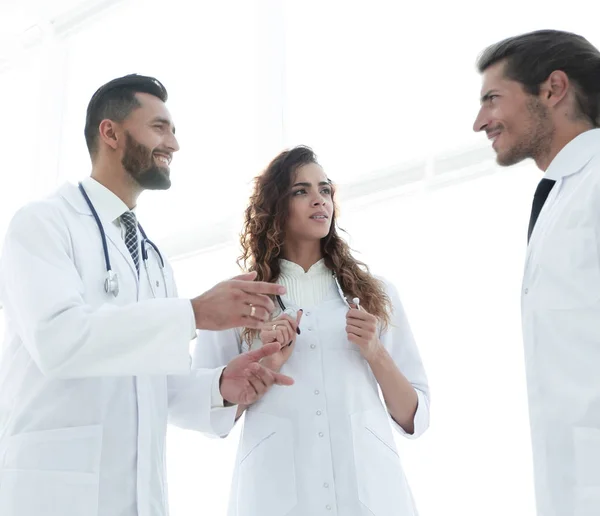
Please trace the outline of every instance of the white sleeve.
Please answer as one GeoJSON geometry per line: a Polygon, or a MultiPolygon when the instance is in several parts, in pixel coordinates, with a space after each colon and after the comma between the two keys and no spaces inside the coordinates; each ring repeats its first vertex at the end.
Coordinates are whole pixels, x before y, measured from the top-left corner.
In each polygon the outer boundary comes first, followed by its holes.
{"type": "MultiPolygon", "coordinates": [[[[234,425],[238,406],[231,406],[225,407],[220,391],[220,378],[226,364],[203,367],[193,366],[188,375],[170,375],[167,380],[168,384],[169,423],[184,429],[199,431],[210,437],[226,437],[234,425]]],[[[174,281],[172,287],[175,296],[177,294],[177,289],[174,281]]],[[[194,331],[196,337],[195,319],[192,312],[194,331]]]]}
{"type": "Polygon", "coordinates": [[[430,396],[428,381],[415,340],[398,293],[395,287],[388,282],[384,281],[392,307],[392,315],[390,319],[390,324],[385,332],[380,335],[380,339],[399,369],[413,386],[417,394],[418,400],[417,410],[414,419],[414,434],[408,434],[392,419],[393,427],[403,436],[413,439],[422,435],[429,426],[430,396]]]}
{"type": "MultiPolygon", "coordinates": [[[[237,405],[225,407],[219,388],[219,380],[222,372],[226,365],[240,353],[241,334],[238,328],[221,331],[200,330],[192,354],[192,376],[207,379],[205,387],[206,391],[203,417],[198,417],[194,420],[189,418],[191,412],[187,411],[188,416],[175,421],[176,425],[191,429],[195,429],[212,436],[225,437],[230,433],[236,423],[237,405]]],[[[180,415],[184,415],[184,411],[179,411],[180,415]]],[[[180,382],[185,381],[179,378],[180,382]]]]}
{"type": "Polygon", "coordinates": [[[221,397],[221,405],[214,405],[215,387],[219,398],[219,380],[224,367],[213,368],[195,369],[186,375],[172,375],[168,377],[169,423],[182,428],[201,432],[210,437],[224,437],[228,435],[235,423],[235,418],[237,411],[237,406],[224,407],[221,397]]]}
{"type": "Polygon", "coordinates": [[[94,309],[84,299],[85,286],[74,263],[69,232],[59,209],[48,204],[39,203],[22,209],[16,214],[9,226],[0,263],[0,292],[7,316],[11,319],[27,350],[43,374],[52,378],[79,378],[105,376],[159,375],[190,371],[189,343],[193,328],[190,329],[192,308],[189,299],[154,299],[121,306],[106,304],[94,309]]]}
{"type": "Polygon", "coordinates": [[[237,328],[223,331],[199,330],[192,354],[192,369],[189,375],[169,376],[168,381],[169,405],[169,422],[181,428],[199,431],[210,437],[226,437],[235,425],[235,417],[238,409],[237,405],[225,407],[220,391],[220,377],[226,365],[239,354],[238,349],[240,335],[237,328]]]}
{"type": "Polygon", "coordinates": [[[233,328],[227,330],[219,331],[199,330],[198,333],[195,346],[192,353],[192,368],[213,368],[227,365],[230,361],[239,355],[243,351],[241,343],[241,328],[233,328]]]}

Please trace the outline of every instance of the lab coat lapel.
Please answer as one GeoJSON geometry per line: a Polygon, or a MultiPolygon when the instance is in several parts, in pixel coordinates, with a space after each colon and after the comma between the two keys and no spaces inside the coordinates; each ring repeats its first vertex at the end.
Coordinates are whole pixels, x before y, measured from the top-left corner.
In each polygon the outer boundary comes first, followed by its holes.
{"type": "Polygon", "coordinates": [[[527,247],[525,265],[526,270],[528,270],[531,260],[532,255],[535,251],[537,244],[544,233],[548,222],[548,216],[558,199],[563,183],[562,179],[557,181],[549,195],[540,213],[533,230],[527,247]]]}
{"type": "Polygon", "coordinates": [[[557,180],[544,205],[534,228],[527,249],[525,270],[528,271],[541,241],[548,231],[553,222],[560,217],[560,213],[563,209],[565,204],[569,202],[573,192],[573,182],[578,182],[582,172],[591,159],[587,159],[582,166],[573,169],[564,174],[557,180]],[[567,180],[570,183],[566,184],[567,180]]]}
{"type": "Polygon", "coordinates": [[[527,271],[540,240],[548,229],[549,219],[550,214],[555,213],[556,205],[561,202],[561,191],[564,187],[564,183],[566,179],[579,174],[584,170],[596,154],[596,150],[600,144],[600,129],[593,129],[583,133],[571,141],[560,150],[546,171],[545,178],[557,180],[544,205],[534,228],[527,249],[525,270],[527,271]]]}
{"type": "MultiPolygon", "coordinates": [[[[100,219],[107,239],[108,252],[110,257],[112,249],[116,248],[128,264],[131,271],[137,282],[138,278],[136,268],[130,253],[121,235],[121,230],[111,221],[107,220],[99,214],[100,219]]],[[[76,186],[67,183],[59,190],[59,194],[80,214],[86,216],[93,217],[92,213],[78,188],[76,186]]],[[[111,257],[111,264],[114,271],[117,272],[118,268],[111,257]]]]}
{"type": "Polygon", "coordinates": [[[139,299],[154,298],[177,297],[172,273],[170,267],[166,261],[163,269],[158,253],[150,244],[146,243],[147,261],[140,260],[140,267],[139,299]]]}

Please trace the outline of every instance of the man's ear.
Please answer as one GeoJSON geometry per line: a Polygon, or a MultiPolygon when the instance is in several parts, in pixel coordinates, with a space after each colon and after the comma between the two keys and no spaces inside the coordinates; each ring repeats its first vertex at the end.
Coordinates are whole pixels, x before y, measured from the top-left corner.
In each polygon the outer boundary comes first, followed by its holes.
{"type": "Polygon", "coordinates": [[[540,87],[540,97],[543,102],[550,107],[554,107],[565,98],[569,91],[571,84],[569,79],[566,73],[560,70],[553,71],[540,87]]]}
{"type": "Polygon", "coordinates": [[[119,137],[117,124],[113,121],[109,119],[103,119],[99,126],[99,139],[114,150],[116,150],[118,145],[118,139],[119,137]]]}

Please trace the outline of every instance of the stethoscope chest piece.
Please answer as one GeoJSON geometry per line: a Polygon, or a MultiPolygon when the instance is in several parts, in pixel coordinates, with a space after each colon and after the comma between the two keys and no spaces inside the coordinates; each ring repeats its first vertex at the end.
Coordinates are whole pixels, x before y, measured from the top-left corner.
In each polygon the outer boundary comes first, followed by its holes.
{"type": "Polygon", "coordinates": [[[118,296],[119,290],[118,278],[116,274],[111,270],[109,270],[104,285],[106,294],[113,294],[114,298],[118,296]]]}

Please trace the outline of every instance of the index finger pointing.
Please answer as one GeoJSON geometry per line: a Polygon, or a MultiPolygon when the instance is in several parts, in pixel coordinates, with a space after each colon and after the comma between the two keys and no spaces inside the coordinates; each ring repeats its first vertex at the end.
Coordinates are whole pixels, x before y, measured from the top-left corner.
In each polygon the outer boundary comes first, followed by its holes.
{"type": "Polygon", "coordinates": [[[242,290],[248,293],[260,294],[269,295],[282,295],[286,293],[285,287],[276,283],[260,282],[240,281],[238,287],[242,290]]]}
{"type": "Polygon", "coordinates": [[[290,377],[282,374],[280,373],[273,373],[274,381],[275,384],[280,385],[289,386],[294,384],[294,380],[290,377]]]}
{"type": "Polygon", "coordinates": [[[252,281],[256,278],[257,274],[256,270],[251,272],[245,273],[244,273],[231,278],[233,280],[252,281]]]}

